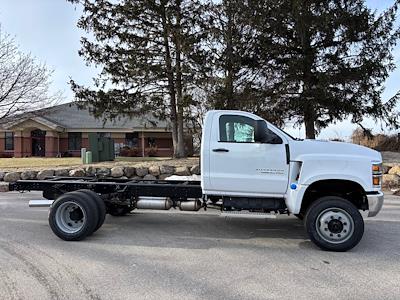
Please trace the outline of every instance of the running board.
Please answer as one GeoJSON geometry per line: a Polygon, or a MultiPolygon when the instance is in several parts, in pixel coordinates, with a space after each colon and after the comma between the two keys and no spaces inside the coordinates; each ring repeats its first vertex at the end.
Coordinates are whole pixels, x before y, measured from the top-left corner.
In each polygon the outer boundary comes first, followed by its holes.
{"type": "Polygon", "coordinates": [[[244,211],[225,211],[220,214],[220,217],[224,217],[243,218],[262,219],[274,219],[276,218],[276,214],[252,212],[244,211]]]}
{"type": "Polygon", "coordinates": [[[53,200],[30,200],[29,203],[29,207],[50,207],[53,202],[53,200]]]}

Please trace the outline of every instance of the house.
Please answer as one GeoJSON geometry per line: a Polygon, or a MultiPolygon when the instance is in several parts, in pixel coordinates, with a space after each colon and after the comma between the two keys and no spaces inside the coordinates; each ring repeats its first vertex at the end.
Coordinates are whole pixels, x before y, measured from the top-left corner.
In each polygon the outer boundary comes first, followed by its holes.
{"type": "MultiPolygon", "coordinates": [[[[76,103],[71,102],[35,111],[4,119],[0,121],[0,157],[22,157],[39,156],[46,157],[69,156],[80,156],[81,148],[89,148],[88,133],[96,133],[100,136],[109,137],[114,140],[116,150],[118,154],[120,149],[130,149],[134,156],[173,156],[172,135],[169,123],[163,120],[157,120],[151,115],[131,118],[121,116],[113,121],[105,121],[101,118],[96,118],[91,114],[89,109],[79,109],[76,103]]],[[[193,148],[192,139],[188,134],[184,141],[189,154],[193,148]]]]}

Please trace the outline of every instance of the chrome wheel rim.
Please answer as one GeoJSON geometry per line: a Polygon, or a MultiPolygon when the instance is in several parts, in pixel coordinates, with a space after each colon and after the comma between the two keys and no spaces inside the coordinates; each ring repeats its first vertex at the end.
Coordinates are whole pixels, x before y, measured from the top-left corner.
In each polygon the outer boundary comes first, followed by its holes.
{"type": "Polygon", "coordinates": [[[318,216],[316,220],[316,227],[318,235],[327,242],[337,244],[342,243],[348,240],[352,235],[354,231],[354,222],[352,218],[349,213],[344,210],[340,208],[328,208],[321,212],[318,216]]]}
{"type": "Polygon", "coordinates": [[[58,208],[55,215],[55,220],[57,225],[59,229],[66,233],[72,234],[80,231],[83,227],[86,221],[86,215],[84,209],[78,204],[72,201],[68,201],[61,204],[58,208]]]}

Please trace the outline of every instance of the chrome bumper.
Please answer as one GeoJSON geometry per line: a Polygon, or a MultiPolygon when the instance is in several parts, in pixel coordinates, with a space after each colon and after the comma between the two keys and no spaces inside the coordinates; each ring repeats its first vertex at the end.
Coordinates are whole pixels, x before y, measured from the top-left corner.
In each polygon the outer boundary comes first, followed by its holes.
{"type": "Polygon", "coordinates": [[[377,215],[381,209],[383,204],[384,199],[384,195],[383,192],[378,192],[380,193],[376,194],[367,195],[369,210],[368,217],[373,217],[377,215]]]}

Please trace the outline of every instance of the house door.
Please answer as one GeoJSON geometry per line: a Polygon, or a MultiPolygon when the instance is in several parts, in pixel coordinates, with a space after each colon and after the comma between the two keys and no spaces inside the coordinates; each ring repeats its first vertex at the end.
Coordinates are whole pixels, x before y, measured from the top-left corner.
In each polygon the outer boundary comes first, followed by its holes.
{"type": "Polygon", "coordinates": [[[32,131],[31,130],[32,150],[32,156],[36,156],[43,157],[45,156],[45,139],[46,131],[42,131],[42,130],[37,129],[32,131]]]}

